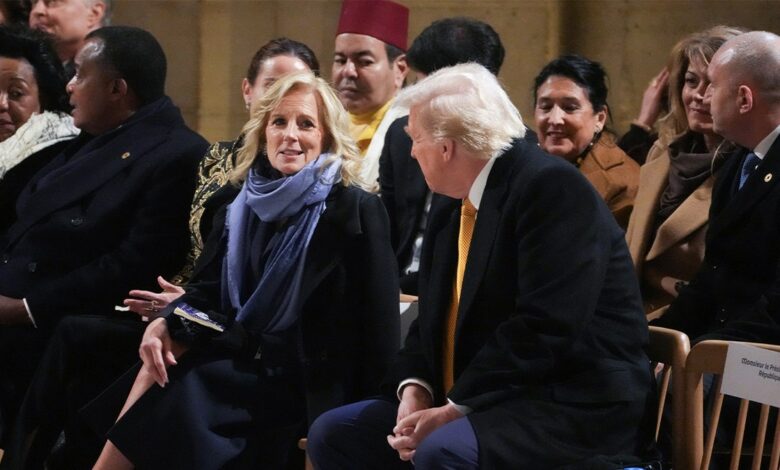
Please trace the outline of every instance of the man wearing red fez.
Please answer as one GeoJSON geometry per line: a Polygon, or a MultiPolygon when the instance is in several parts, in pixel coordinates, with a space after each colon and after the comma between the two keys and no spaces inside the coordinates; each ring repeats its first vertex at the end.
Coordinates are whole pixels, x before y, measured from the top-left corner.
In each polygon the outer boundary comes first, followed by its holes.
{"type": "Polygon", "coordinates": [[[408,8],[389,0],[344,0],[336,38],[332,77],[333,85],[337,89],[342,103],[348,111],[351,119],[351,131],[364,157],[363,174],[367,181],[376,182],[378,177],[379,160],[388,127],[397,118],[407,113],[392,106],[394,96],[403,85],[408,70],[405,56],[408,30],[408,8]]]}

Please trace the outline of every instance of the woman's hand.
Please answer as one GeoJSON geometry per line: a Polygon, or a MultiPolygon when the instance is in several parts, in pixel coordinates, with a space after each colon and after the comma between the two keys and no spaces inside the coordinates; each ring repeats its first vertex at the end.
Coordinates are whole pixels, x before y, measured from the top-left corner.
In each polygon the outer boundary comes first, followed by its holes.
{"type": "Polygon", "coordinates": [[[143,362],[143,366],[147,373],[159,386],[164,387],[168,382],[167,367],[173,365],[177,364],[176,358],[186,351],[186,347],[181,344],[174,341],[169,334],[165,318],[158,318],[150,323],[146,329],[139,350],[140,356],[143,362]]]}
{"type": "Polygon", "coordinates": [[[158,276],[157,280],[163,292],[158,293],[142,290],[132,290],[128,293],[131,298],[126,298],[123,302],[130,310],[144,317],[152,319],[157,318],[159,312],[184,293],[184,289],[165,280],[162,276],[158,276]]]}
{"type": "Polygon", "coordinates": [[[638,117],[636,123],[648,128],[652,128],[659,116],[663,108],[663,97],[668,87],[669,71],[665,66],[654,79],[650,83],[644,92],[640,112],[638,117]]]}

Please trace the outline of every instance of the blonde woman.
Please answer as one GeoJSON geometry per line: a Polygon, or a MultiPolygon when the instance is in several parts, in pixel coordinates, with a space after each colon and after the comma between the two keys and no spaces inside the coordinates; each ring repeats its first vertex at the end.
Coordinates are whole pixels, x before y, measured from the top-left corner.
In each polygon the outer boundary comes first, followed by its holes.
{"type": "Polygon", "coordinates": [[[731,148],[728,144],[721,145],[723,138],[714,132],[709,106],[703,99],[708,82],[706,74],[708,63],[717,50],[726,40],[741,33],[740,29],[723,26],[716,27],[689,35],[676,44],[670,55],[669,80],[670,112],[660,123],[660,136],[651,149],[640,171],[640,183],[626,234],[630,252],[640,280],[646,314],[650,320],[660,317],[677,295],[680,288],[693,278],[702,263],[712,190],[718,163],[731,148]],[[716,160],[716,149],[721,157],[716,160]]]}
{"type": "MultiPolygon", "coordinates": [[[[168,315],[149,324],[141,345],[141,366],[119,418],[107,435],[108,441],[95,468],[187,468],[191,469],[244,468],[284,468],[302,457],[295,448],[296,440],[307,433],[308,423],[327,409],[376,394],[385,369],[399,346],[397,298],[398,286],[386,215],[378,197],[363,190],[357,147],[349,136],[347,115],[328,83],[310,73],[299,73],[280,79],[255,106],[230,181],[240,185],[235,200],[227,208],[225,228],[216,252],[203,254],[210,266],[188,286],[186,293],[163,312],[168,315]]],[[[105,396],[121,392],[117,383],[105,396]]]]}

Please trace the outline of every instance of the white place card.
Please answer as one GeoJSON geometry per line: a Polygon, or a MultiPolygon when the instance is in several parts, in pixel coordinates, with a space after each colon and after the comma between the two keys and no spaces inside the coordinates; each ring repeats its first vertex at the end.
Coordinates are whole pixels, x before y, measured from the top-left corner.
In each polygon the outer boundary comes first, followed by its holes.
{"type": "Polygon", "coordinates": [[[747,399],[780,408],[780,352],[772,351],[753,346],[730,342],[727,354],[723,377],[723,381],[721,390],[724,394],[747,399]]]}

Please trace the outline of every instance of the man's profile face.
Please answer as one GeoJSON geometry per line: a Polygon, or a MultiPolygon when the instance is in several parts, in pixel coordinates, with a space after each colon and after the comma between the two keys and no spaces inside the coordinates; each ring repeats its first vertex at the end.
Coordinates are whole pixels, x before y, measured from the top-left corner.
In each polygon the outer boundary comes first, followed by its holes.
{"type": "Polygon", "coordinates": [[[445,183],[447,179],[445,172],[443,157],[440,144],[435,139],[428,130],[421,125],[420,114],[419,110],[414,107],[410,110],[408,124],[405,129],[412,141],[411,155],[419,164],[428,186],[432,191],[447,195],[445,183]]]}
{"type": "Polygon", "coordinates": [[[93,135],[98,135],[111,129],[112,120],[106,118],[111,116],[111,110],[113,105],[112,98],[115,89],[117,76],[115,72],[107,67],[100,59],[103,48],[103,41],[96,39],[89,39],[75,57],[76,73],[67,86],[67,90],[70,96],[70,103],[73,107],[72,115],[76,126],[93,135]]]}
{"type": "Polygon", "coordinates": [[[736,86],[729,76],[727,60],[727,54],[734,51],[730,50],[722,54],[716,53],[709,65],[707,71],[707,76],[710,82],[705,94],[705,103],[709,103],[714,132],[728,139],[733,134],[734,126],[739,125],[736,119],[739,113],[737,108],[738,104],[736,93],[736,86]]]}
{"type": "Polygon", "coordinates": [[[373,112],[381,107],[391,99],[402,85],[406,74],[405,60],[403,56],[390,63],[387,56],[384,42],[370,36],[350,33],[342,33],[336,37],[335,44],[334,62],[332,68],[332,81],[345,108],[352,114],[364,114],[373,112]]]}
{"type": "Polygon", "coordinates": [[[29,20],[30,28],[38,29],[53,35],[58,42],[70,43],[82,41],[89,32],[98,27],[102,18],[102,10],[98,11],[94,7],[93,0],[33,0],[29,20]]]}

